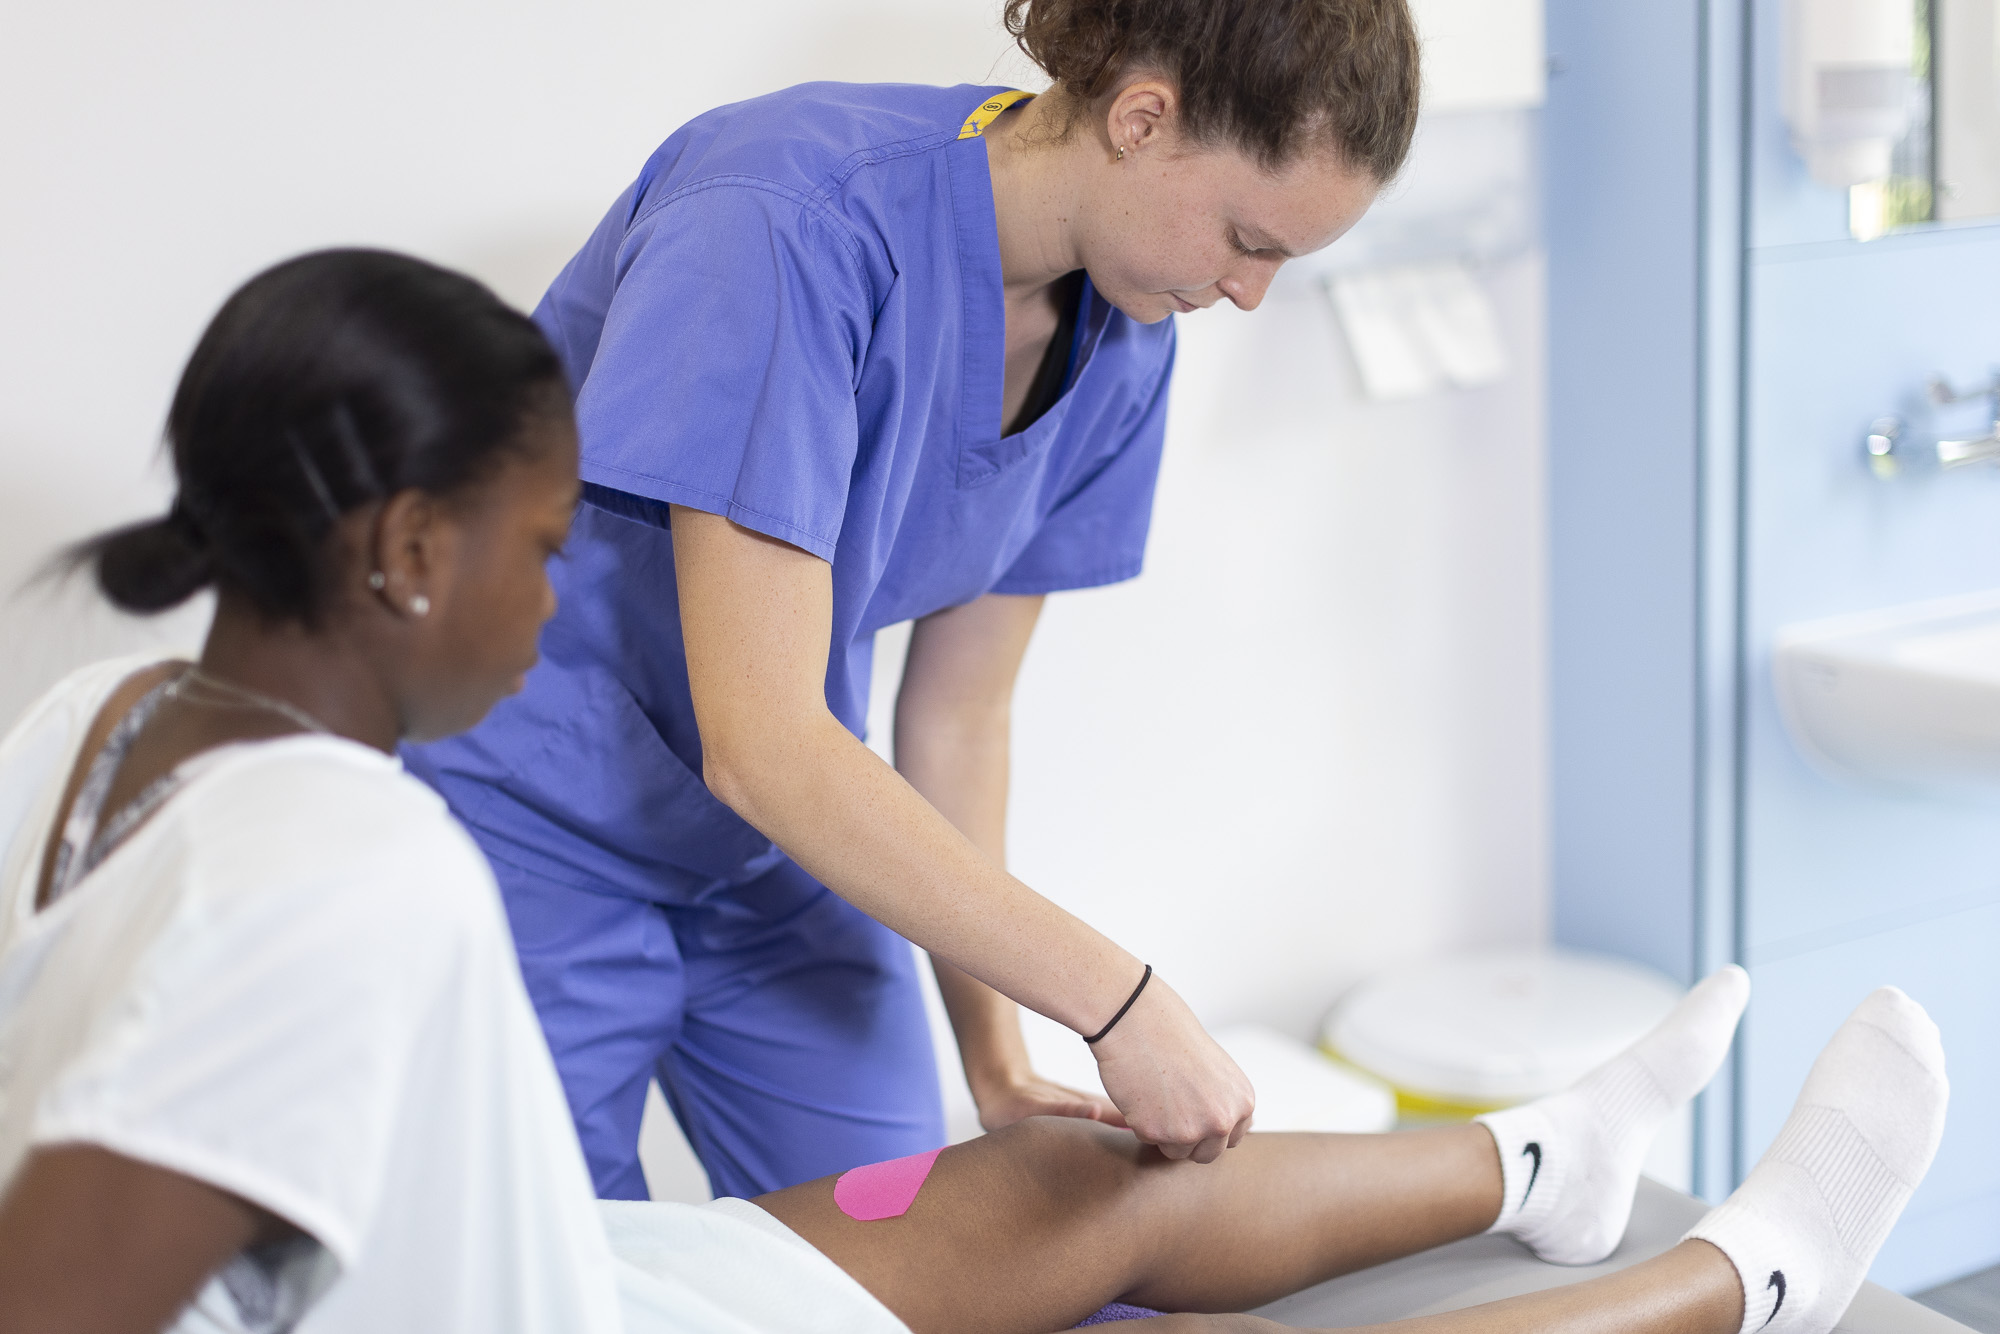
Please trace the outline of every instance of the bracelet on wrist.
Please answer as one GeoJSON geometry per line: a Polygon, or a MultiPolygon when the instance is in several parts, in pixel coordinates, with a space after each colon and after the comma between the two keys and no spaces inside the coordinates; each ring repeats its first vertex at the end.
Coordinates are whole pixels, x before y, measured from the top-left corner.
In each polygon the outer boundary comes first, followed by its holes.
{"type": "Polygon", "coordinates": [[[1130,1010],[1145,989],[1153,973],[1152,967],[1147,964],[1141,979],[1127,1000],[1104,1026],[1098,1032],[1083,1039],[1087,1044],[1096,1044],[1109,1034],[1130,1010]]]}

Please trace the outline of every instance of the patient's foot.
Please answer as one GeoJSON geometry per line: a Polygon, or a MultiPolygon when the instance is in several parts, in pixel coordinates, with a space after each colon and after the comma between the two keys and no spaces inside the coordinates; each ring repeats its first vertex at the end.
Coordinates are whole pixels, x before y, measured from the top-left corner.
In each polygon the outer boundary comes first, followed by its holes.
{"type": "Polygon", "coordinates": [[[1874,1256],[1930,1164],[1942,1131],[1948,1090],[1938,1031],[1921,1007],[1895,988],[1882,988],[1864,1000],[1816,1060],[1787,1124],[1741,1187],[1687,1234],[1721,1248],[1738,1271],[1746,1295],[1742,1332],[1815,1334],[1832,1329],[1855,1295],[1874,1256]]]}
{"type": "Polygon", "coordinates": [[[1749,979],[1742,969],[1730,965],[1697,984],[1668,1017],[1625,1052],[1563,1092],[1526,1105],[1476,1118],[1490,1130],[1499,1150],[1503,1179],[1503,1205],[1491,1231],[1511,1233],[1543,1259],[1561,1264],[1590,1264],[1610,1255],[1624,1235],[1634,1201],[1640,1168],[1666,1117],[1707,1085],[1728,1049],[1748,997],[1749,979]]]}

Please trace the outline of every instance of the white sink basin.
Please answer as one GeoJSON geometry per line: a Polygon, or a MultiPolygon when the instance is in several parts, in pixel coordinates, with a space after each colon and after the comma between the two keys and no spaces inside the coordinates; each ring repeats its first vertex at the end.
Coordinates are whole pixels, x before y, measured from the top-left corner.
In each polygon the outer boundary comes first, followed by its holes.
{"type": "Polygon", "coordinates": [[[1773,662],[1777,693],[1787,726],[1800,751],[1821,768],[1839,775],[1927,785],[2000,785],[2000,589],[1988,592],[1783,627],[1778,633],[1773,662]]]}

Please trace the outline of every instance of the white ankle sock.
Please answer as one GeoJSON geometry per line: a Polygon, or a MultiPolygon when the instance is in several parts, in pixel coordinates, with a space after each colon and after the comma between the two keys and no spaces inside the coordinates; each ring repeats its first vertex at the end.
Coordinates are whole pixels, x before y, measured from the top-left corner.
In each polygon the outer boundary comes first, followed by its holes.
{"type": "Polygon", "coordinates": [[[1641,1166],[1665,1118],[1708,1083],[1728,1049],[1748,996],[1749,982],[1744,970],[1730,965],[1699,983],[1667,1018],[1625,1052],[1563,1092],[1520,1107],[1480,1116],[1498,1146],[1503,1177],[1503,1206],[1490,1231],[1511,1233],[1543,1259],[1562,1264],[1591,1264],[1603,1259],[1617,1247],[1629,1220],[1641,1166]]]}
{"type": "Polygon", "coordinates": [[[1741,1187],[1686,1235],[1719,1247],[1736,1268],[1745,1292],[1744,1334],[1820,1334],[1833,1328],[1851,1302],[1880,1246],[1930,1164],[1942,1132],[1948,1089],[1938,1031],[1920,1006],[1893,987],[1884,987],[1865,999],[1817,1058],[1786,1125],[1741,1187]]]}

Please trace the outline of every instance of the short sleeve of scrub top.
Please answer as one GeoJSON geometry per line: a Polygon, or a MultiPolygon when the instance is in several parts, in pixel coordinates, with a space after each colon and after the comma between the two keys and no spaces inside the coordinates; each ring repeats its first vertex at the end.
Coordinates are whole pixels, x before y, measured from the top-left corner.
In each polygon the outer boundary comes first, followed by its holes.
{"type": "Polygon", "coordinates": [[[840,531],[858,435],[854,382],[859,355],[867,340],[869,307],[855,258],[836,229],[807,202],[765,184],[705,183],[673,194],[634,224],[619,250],[620,277],[577,408],[580,434],[589,443],[582,469],[585,480],[619,491],[712,512],[831,560],[840,531]]]}

